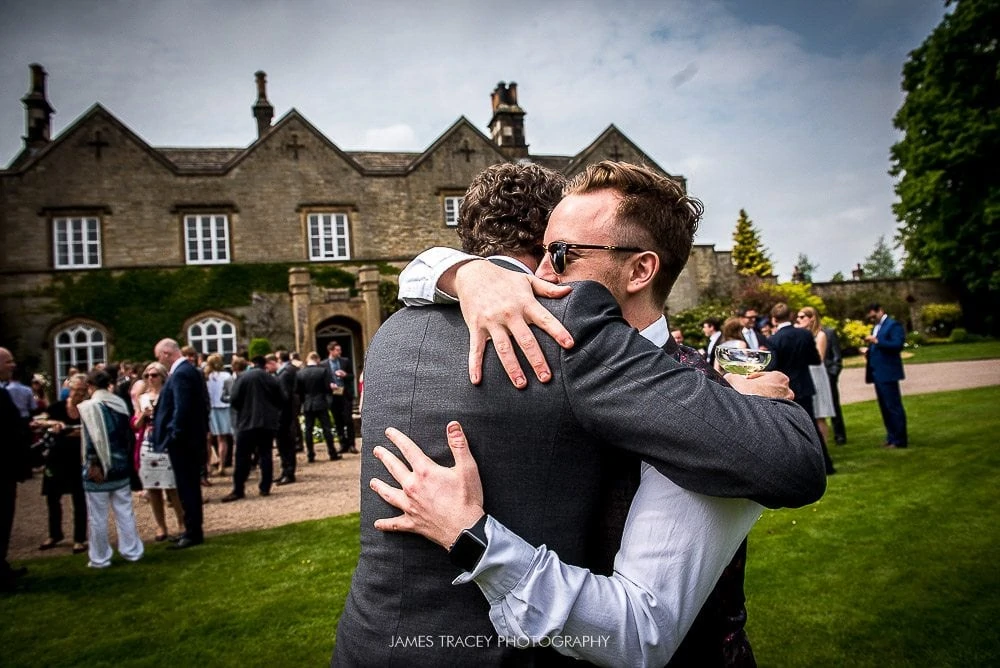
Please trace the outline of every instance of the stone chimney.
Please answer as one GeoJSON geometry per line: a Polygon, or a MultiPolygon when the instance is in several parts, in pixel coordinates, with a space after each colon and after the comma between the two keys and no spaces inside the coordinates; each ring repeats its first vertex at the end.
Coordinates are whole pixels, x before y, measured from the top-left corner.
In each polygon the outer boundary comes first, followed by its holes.
{"type": "Polygon", "coordinates": [[[258,98],[252,108],[252,114],[256,120],[257,126],[258,138],[264,135],[271,126],[271,122],[274,115],[274,109],[267,99],[266,90],[266,73],[258,70],[255,74],[258,98]]]}
{"type": "Polygon", "coordinates": [[[509,85],[500,81],[492,93],[491,98],[493,115],[488,126],[494,143],[499,147],[502,153],[511,159],[528,158],[528,146],[525,142],[524,127],[524,120],[525,112],[517,103],[517,84],[512,81],[509,85]]]}
{"type": "Polygon", "coordinates": [[[46,95],[46,72],[40,64],[30,64],[31,76],[31,89],[22,99],[26,112],[26,135],[24,136],[25,148],[31,151],[40,149],[47,145],[50,140],[51,124],[51,116],[55,111],[48,102],[46,95]]]}

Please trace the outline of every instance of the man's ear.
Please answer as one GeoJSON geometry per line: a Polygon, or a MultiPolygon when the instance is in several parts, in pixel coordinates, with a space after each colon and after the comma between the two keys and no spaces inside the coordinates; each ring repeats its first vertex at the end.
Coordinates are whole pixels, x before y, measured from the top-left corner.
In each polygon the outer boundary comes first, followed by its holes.
{"type": "Polygon", "coordinates": [[[652,251],[644,251],[633,256],[629,261],[629,270],[628,283],[626,289],[629,294],[635,294],[641,292],[649,287],[654,279],[658,275],[660,268],[660,261],[658,255],[652,251]]]}

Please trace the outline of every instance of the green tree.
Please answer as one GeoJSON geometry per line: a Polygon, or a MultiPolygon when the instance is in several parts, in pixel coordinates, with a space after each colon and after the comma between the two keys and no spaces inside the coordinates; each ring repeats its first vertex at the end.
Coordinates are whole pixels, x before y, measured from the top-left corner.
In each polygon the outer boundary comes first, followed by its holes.
{"type": "Polygon", "coordinates": [[[801,282],[806,283],[812,283],[814,274],[819,267],[819,266],[811,262],[805,253],[799,253],[796,264],[801,282]]]}
{"type": "Polygon", "coordinates": [[[754,227],[745,210],[741,208],[733,237],[734,243],[732,258],[738,273],[745,276],[752,276],[767,277],[773,275],[773,268],[771,260],[767,254],[767,249],[763,247],[757,231],[754,227]]]}
{"type": "Polygon", "coordinates": [[[831,276],[830,282],[845,282],[845,277],[842,271],[837,271],[831,276]]]}
{"type": "Polygon", "coordinates": [[[872,253],[861,263],[865,278],[873,279],[882,278],[892,278],[898,276],[895,258],[883,235],[879,235],[872,253]]]}
{"type": "Polygon", "coordinates": [[[1000,45],[1000,0],[947,0],[946,5],[954,8],[920,46],[911,52],[902,72],[906,98],[893,121],[904,137],[891,148],[891,175],[900,177],[895,189],[899,199],[892,209],[902,225],[899,236],[906,253],[906,274],[938,275],[958,291],[969,328],[986,333],[996,332],[1000,310],[1000,172],[994,163],[1000,152],[1000,45]]]}

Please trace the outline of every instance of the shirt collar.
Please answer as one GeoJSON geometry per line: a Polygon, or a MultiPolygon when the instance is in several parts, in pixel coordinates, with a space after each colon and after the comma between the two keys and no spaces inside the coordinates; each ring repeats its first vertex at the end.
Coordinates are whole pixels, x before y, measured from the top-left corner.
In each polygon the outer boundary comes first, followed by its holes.
{"type": "Polygon", "coordinates": [[[524,263],[517,259],[506,255],[495,255],[485,258],[488,260],[497,259],[509,264],[511,264],[521,269],[526,273],[533,275],[534,271],[527,267],[524,263]]]}
{"type": "Polygon", "coordinates": [[[669,330],[666,318],[661,315],[658,319],[639,332],[639,334],[657,346],[662,347],[666,342],[669,335],[669,330]]]}
{"type": "Polygon", "coordinates": [[[187,361],[185,357],[181,356],[176,360],[174,362],[171,366],[168,373],[172,374],[175,372],[179,365],[187,361]]]}

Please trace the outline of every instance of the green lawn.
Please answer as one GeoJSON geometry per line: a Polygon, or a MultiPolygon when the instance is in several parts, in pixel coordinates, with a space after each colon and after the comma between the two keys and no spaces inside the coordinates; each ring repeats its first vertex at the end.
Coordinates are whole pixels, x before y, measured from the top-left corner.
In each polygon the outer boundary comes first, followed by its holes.
{"type": "MultiPolygon", "coordinates": [[[[936,362],[993,359],[1000,358],[1000,339],[970,343],[938,343],[906,348],[904,364],[932,363],[936,362]]],[[[863,355],[857,355],[844,359],[844,367],[863,367],[866,363],[863,355]]]]}
{"type": "MultiPolygon", "coordinates": [[[[767,511],[751,535],[747,583],[750,634],[760,666],[989,666],[1000,656],[1000,572],[993,562],[1000,546],[1000,450],[996,446],[1000,387],[906,397],[912,448],[904,451],[881,450],[882,427],[874,401],[845,406],[849,445],[832,449],[838,470],[821,502],[800,510],[767,511]]],[[[142,561],[95,572],[85,568],[83,560],[66,557],[32,560],[19,594],[0,596],[0,666],[326,666],[357,553],[357,514],[256,532],[210,538],[204,546],[176,553],[153,544],[142,561]]]]}

